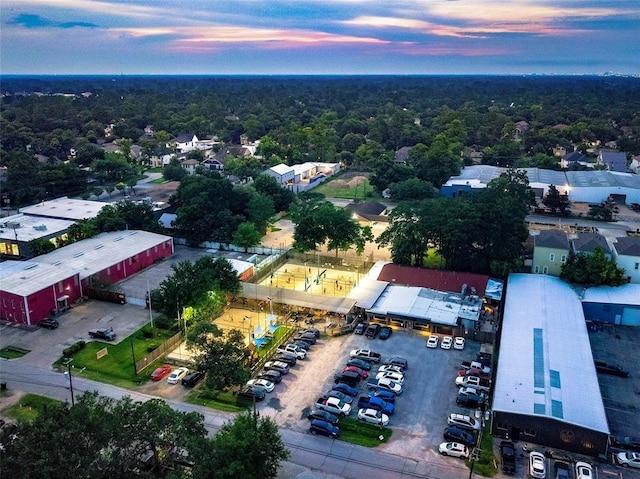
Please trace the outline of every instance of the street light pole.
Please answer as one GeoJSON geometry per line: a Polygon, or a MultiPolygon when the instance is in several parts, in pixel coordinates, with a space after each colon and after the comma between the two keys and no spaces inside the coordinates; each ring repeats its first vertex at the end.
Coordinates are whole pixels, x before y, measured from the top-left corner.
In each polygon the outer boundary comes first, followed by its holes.
{"type": "Polygon", "coordinates": [[[75,406],[75,403],[74,394],[72,381],[71,366],[72,359],[70,357],[66,364],[68,368],[68,371],[63,374],[68,377],[69,381],[70,388],[71,400],[72,406],[75,406]]]}

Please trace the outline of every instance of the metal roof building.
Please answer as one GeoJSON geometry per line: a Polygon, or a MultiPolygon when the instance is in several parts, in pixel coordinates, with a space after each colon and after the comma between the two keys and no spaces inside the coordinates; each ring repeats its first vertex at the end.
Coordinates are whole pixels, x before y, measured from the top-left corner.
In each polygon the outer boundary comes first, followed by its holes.
{"type": "Polygon", "coordinates": [[[20,209],[20,213],[36,216],[72,220],[88,219],[96,217],[100,210],[109,203],[94,201],[73,199],[66,197],[61,197],[53,200],[45,201],[29,206],[20,209]]]}
{"type": "Polygon", "coordinates": [[[492,434],[593,456],[598,456],[606,453],[609,429],[592,355],[588,334],[580,300],[572,288],[560,279],[545,275],[511,274],[508,280],[500,340],[499,359],[494,390],[492,434]]]}

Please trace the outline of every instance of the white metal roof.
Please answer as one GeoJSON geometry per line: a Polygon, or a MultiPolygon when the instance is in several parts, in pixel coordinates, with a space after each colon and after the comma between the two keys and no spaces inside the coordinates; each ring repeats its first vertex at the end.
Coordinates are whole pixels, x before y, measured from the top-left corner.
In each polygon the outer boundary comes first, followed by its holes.
{"type": "Polygon", "coordinates": [[[280,175],[283,175],[290,172],[294,171],[295,170],[291,167],[285,164],[281,163],[270,168],[270,170],[280,175]]]}
{"type": "Polygon", "coordinates": [[[225,258],[232,266],[236,272],[240,275],[246,271],[253,268],[254,264],[250,262],[240,260],[231,258],[225,258]]]}
{"type": "Polygon", "coordinates": [[[39,263],[31,261],[27,262],[19,261],[5,261],[0,264],[0,290],[21,296],[28,296],[42,290],[70,277],[74,276],[75,272],[71,269],[62,265],[58,267],[47,264],[39,263]]]}
{"type": "Polygon", "coordinates": [[[588,288],[584,293],[582,297],[582,302],[586,302],[627,305],[633,305],[640,306],[640,284],[628,284],[618,287],[604,286],[600,286],[588,288]]]}
{"type": "Polygon", "coordinates": [[[544,416],[598,431],[609,433],[608,425],[599,386],[582,308],[579,298],[570,286],[558,278],[546,275],[512,274],[509,278],[506,293],[499,360],[496,377],[493,405],[494,410],[534,416],[544,416]]]}
{"type": "Polygon", "coordinates": [[[33,205],[22,208],[18,211],[30,215],[73,220],[88,219],[96,217],[99,211],[105,206],[109,204],[104,202],[84,200],[72,199],[66,197],[63,197],[52,200],[46,201],[33,205]]]}
{"type": "Polygon", "coordinates": [[[75,222],[68,220],[44,217],[39,217],[22,214],[18,214],[0,219],[0,239],[13,240],[28,242],[35,239],[59,234],[67,230],[75,222]]]}
{"type": "Polygon", "coordinates": [[[39,256],[33,259],[35,262],[67,267],[79,272],[81,280],[88,277],[135,255],[168,241],[172,241],[171,237],[138,230],[129,230],[103,233],[91,238],[80,241],[64,247],[45,255],[39,256]]]}

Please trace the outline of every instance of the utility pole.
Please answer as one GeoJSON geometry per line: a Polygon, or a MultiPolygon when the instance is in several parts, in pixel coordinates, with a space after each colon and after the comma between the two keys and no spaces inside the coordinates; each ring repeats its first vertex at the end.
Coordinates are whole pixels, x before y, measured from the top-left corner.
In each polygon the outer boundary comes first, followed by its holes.
{"type": "Polygon", "coordinates": [[[68,377],[69,381],[71,398],[72,407],[76,405],[75,404],[74,394],[72,381],[71,366],[72,359],[70,358],[69,358],[66,364],[68,369],[69,370],[63,374],[68,377]]]}

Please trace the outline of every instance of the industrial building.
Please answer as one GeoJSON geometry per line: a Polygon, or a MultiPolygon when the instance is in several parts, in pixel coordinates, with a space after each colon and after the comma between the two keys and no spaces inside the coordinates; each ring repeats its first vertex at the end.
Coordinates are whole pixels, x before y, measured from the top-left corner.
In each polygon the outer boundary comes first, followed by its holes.
{"type": "Polygon", "coordinates": [[[493,435],[597,457],[606,454],[609,434],[609,428],[597,377],[585,320],[579,297],[569,285],[560,279],[546,275],[512,274],[508,280],[499,343],[499,357],[495,378],[492,408],[493,413],[492,430],[493,435]]]}

